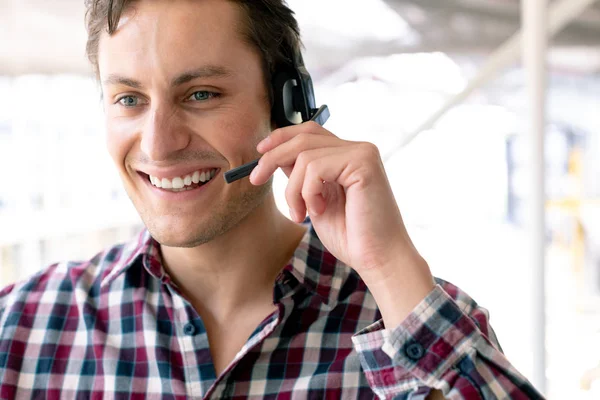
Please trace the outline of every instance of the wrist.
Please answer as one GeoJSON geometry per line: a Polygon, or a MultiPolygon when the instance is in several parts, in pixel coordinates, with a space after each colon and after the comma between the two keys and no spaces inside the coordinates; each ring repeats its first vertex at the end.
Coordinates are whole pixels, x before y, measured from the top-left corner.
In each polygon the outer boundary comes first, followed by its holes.
{"type": "Polygon", "coordinates": [[[404,321],[421,301],[435,288],[435,282],[427,263],[419,254],[408,258],[397,258],[395,263],[393,262],[376,269],[369,270],[361,277],[373,295],[380,311],[387,329],[394,329],[404,321]]]}

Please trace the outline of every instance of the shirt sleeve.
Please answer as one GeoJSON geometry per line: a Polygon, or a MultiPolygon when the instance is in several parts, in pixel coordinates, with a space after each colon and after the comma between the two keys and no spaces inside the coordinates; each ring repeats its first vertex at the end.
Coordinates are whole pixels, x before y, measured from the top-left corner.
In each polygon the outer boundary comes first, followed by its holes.
{"type": "Polygon", "coordinates": [[[543,397],[524,376],[513,367],[503,354],[489,322],[488,312],[473,301],[467,294],[448,282],[437,280],[438,284],[432,291],[399,326],[392,330],[386,329],[380,320],[355,334],[352,339],[371,389],[381,398],[388,400],[412,390],[413,395],[424,399],[431,388],[439,389],[447,399],[543,399],[543,397]]]}

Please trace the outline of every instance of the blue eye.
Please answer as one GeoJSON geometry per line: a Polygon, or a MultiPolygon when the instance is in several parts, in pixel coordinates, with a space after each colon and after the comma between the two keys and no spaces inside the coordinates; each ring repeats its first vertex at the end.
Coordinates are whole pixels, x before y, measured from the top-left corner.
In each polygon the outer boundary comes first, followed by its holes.
{"type": "Polygon", "coordinates": [[[205,101],[218,96],[218,94],[213,92],[202,90],[204,91],[197,91],[192,94],[188,99],[196,101],[205,101]]]}
{"type": "Polygon", "coordinates": [[[206,91],[198,91],[193,94],[195,100],[202,101],[200,100],[205,100],[209,98],[209,93],[206,91]]]}
{"type": "Polygon", "coordinates": [[[126,107],[134,107],[138,105],[139,100],[137,97],[133,96],[125,96],[121,98],[120,98],[118,102],[122,105],[126,107]]]}

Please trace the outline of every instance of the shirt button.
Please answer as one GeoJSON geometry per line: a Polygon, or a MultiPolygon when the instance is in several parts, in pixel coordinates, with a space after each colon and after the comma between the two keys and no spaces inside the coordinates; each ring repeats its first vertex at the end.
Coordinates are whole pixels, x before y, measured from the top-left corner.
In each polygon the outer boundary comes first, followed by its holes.
{"type": "Polygon", "coordinates": [[[195,326],[191,323],[187,323],[184,327],[184,332],[186,335],[190,335],[190,336],[194,334],[196,330],[195,326]]]}
{"type": "Polygon", "coordinates": [[[408,358],[414,361],[418,361],[419,360],[424,356],[425,352],[425,351],[422,345],[418,343],[415,342],[411,342],[413,343],[408,344],[405,349],[405,353],[408,358]]]}

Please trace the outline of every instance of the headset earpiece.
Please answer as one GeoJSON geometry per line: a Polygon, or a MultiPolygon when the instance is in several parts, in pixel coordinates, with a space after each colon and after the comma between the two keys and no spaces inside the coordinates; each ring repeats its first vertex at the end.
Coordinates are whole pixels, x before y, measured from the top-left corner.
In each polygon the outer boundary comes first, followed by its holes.
{"type": "Polygon", "coordinates": [[[274,100],[272,114],[274,120],[278,127],[283,127],[298,124],[309,120],[316,109],[316,103],[314,94],[314,90],[311,77],[304,65],[301,53],[296,52],[293,62],[294,66],[277,71],[273,78],[273,92],[274,100]]]}
{"type": "Polygon", "coordinates": [[[272,112],[273,119],[278,127],[283,127],[298,124],[302,122],[302,117],[294,103],[294,92],[297,87],[297,78],[289,70],[281,70],[274,76],[273,83],[273,92],[274,100],[272,112]]]}

